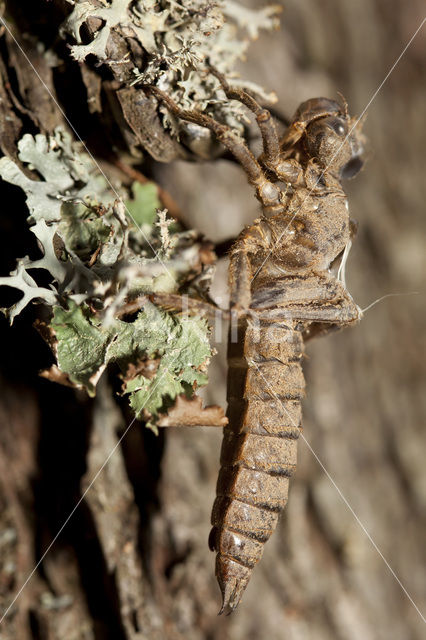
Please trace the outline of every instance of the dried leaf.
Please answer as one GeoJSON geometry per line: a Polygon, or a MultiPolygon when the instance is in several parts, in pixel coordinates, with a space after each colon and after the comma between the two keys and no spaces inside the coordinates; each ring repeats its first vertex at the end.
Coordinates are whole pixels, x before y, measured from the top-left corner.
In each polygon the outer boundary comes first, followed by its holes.
{"type": "Polygon", "coordinates": [[[17,117],[8,88],[10,85],[7,69],[3,62],[0,59],[0,129],[1,133],[0,138],[0,148],[3,154],[13,158],[16,157],[16,142],[19,137],[22,127],[21,120],[17,117]]]}
{"type": "Polygon", "coordinates": [[[168,410],[167,415],[161,417],[157,424],[160,427],[178,427],[185,426],[190,427],[201,426],[224,427],[228,424],[228,420],[220,406],[214,405],[203,408],[203,403],[201,398],[196,395],[189,399],[184,395],[179,395],[176,399],[175,404],[168,410]]]}
{"type": "Polygon", "coordinates": [[[75,388],[82,388],[82,385],[77,385],[70,380],[68,375],[60,370],[57,365],[53,365],[48,369],[42,370],[39,374],[40,376],[53,382],[55,382],[64,386],[75,388]]]}
{"type": "Polygon", "coordinates": [[[147,150],[154,159],[163,162],[169,162],[175,159],[178,155],[183,156],[177,143],[168,136],[164,134],[164,129],[160,121],[157,110],[157,101],[151,97],[147,96],[142,92],[134,87],[124,87],[116,92],[123,114],[125,120],[141,145],[147,150]]]}
{"type": "Polygon", "coordinates": [[[140,375],[142,375],[149,380],[153,378],[156,375],[160,361],[160,358],[153,359],[149,359],[139,360],[135,363],[130,363],[127,368],[126,372],[123,377],[126,383],[140,375]]]}
{"type": "Polygon", "coordinates": [[[85,63],[83,61],[80,65],[80,69],[82,77],[87,93],[87,100],[88,108],[90,113],[102,113],[102,108],[101,94],[102,86],[102,78],[85,63]]]}
{"type": "Polygon", "coordinates": [[[9,65],[13,68],[18,86],[17,99],[21,100],[22,106],[37,126],[44,132],[53,132],[55,128],[63,124],[64,120],[60,111],[55,103],[55,89],[53,81],[52,70],[54,55],[52,51],[45,51],[40,39],[32,38],[27,33],[23,39],[15,30],[13,38],[6,30],[5,35],[9,57],[9,65]],[[22,49],[24,49],[31,60],[32,65],[30,66],[24,56],[22,49]],[[34,82],[34,68],[36,68],[39,81],[34,82]]]}

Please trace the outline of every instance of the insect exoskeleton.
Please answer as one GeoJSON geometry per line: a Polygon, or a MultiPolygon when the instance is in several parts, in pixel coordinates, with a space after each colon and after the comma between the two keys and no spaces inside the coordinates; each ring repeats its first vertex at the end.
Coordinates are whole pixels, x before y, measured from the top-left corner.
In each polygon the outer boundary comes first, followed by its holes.
{"type": "Polygon", "coordinates": [[[220,81],[227,97],[242,102],[255,116],[263,139],[263,153],[257,160],[246,144],[227,127],[205,114],[183,110],[157,88],[151,89],[176,116],[208,128],[241,164],[262,205],[263,215],[240,234],[230,252],[229,280],[231,306],[238,320],[236,342],[235,327],[231,328],[228,353],[228,425],[224,430],[217,494],[212,513],[212,530],[209,540],[210,548],[217,551],[216,573],[223,599],[221,611],[232,611],[239,603],[255,565],[261,557],[264,545],[277,525],[279,514],[287,502],[288,484],[297,462],[297,440],[301,426],[301,401],[305,386],[301,364],[305,339],[356,323],[363,316],[340,278],[329,269],[341,260],[345,261],[353,229],[341,180],[356,174],[362,166],[364,141],[358,121],[349,116],[346,101],[341,104],[328,98],[314,98],[301,104],[280,141],[271,114],[244,91],[230,87],[221,75],[213,71],[220,81]]]}

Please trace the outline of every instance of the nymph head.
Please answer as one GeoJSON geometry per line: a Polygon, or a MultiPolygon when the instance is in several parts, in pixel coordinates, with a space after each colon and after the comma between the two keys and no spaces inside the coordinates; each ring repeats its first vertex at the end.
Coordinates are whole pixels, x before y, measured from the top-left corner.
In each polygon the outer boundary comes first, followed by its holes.
{"type": "Polygon", "coordinates": [[[333,101],[321,98],[322,103],[328,102],[330,107],[329,113],[310,122],[305,129],[302,140],[302,144],[307,156],[315,160],[322,169],[336,173],[341,178],[352,178],[359,172],[364,163],[363,156],[365,139],[361,131],[361,123],[347,114],[347,105],[342,106],[333,101]]]}

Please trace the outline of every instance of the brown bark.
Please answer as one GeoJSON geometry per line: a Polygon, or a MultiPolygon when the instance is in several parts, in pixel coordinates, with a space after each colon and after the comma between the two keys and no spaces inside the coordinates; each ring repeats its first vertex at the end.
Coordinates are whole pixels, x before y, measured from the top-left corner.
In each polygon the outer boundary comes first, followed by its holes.
{"type": "MultiPolygon", "coordinates": [[[[287,508],[258,565],[239,609],[231,617],[217,617],[221,597],[214,576],[214,557],[206,547],[219,464],[221,429],[166,429],[157,436],[134,423],[0,626],[0,636],[6,640],[104,640],[252,638],[288,639],[391,640],[421,639],[424,623],[338,491],[336,485],[422,612],[426,610],[424,537],[426,493],[424,454],[425,378],[424,295],[386,299],[368,312],[359,327],[308,344],[306,364],[307,398],[304,402],[304,436],[316,455],[300,440],[297,474],[292,479],[287,508]]],[[[94,402],[37,377],[37,371],[49,365],[47,352],[32,329],[29,311],[10,328],[3,322],[0,454],[0,605],[4,611],[52,541],[133,417],[117,410],[106,381],[94,402]]],[[[359,221],[359,231],[348,264],[348,288],[362,307],[385,293],[423,291],[425,267],[424,88],[422,73],[425,34],[423,28],[370,107],[365,129],[372,151],[365,170],[349,188],[351,215],[359,221]]],[[[346,96],[352,112],[360,113],[421,21],[421,2],[330,0],[323,2],[286,0],[281,32],[260,39],[243,73],[279,94],[279,109],[288,116],[302,100],[321,94],[334,98],[338,89],[346,96]]],[[[258,215],[257,204],[241,170],[224,160],[200,165],[181,162],[155,169],[159,183],[173,194],[188,223],[218,241],[237,233],[258,215]]],[[[16,141],[27,126],[48,130],[62,119],[50,101],[43,102],[44,121],[31,119],[35,102],[45,99],[20,60],[21,70],[9,87],[2,71],[1,105],[2,151],[13,155],[16,141]]],[[[26,252],[25,212],[17,206],[3,211],[2,228],[9,242],[2,256],[4,273],[13,268],[13,257],[26,252]]],[[[205,403],[225,406],[225,331],[211,368],[205,403]]],[[[221,263],[215,285],[215,295],[225,297],[225,269],[221,263]]],[[[51,87],[50,67],[37,67],[51,87]]],[[[2,186],[4,197],[17,197],[15,189],[2,186]]],[[[10,48],[9,72],[18,53],[10,48]]],[[[136,137],[128,130],[130,145],[136,137]]]]}

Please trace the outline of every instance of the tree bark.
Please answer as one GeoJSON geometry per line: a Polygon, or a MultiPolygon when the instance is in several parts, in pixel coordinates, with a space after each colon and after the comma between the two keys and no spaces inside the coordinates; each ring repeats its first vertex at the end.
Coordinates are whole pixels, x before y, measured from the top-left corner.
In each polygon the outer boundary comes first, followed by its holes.
{"type": "MultiPolygon", "coordinates": [[[[133,418],[104,379],[94,400],[39,378],[37,372],[49,363],[48,350],[31,326],[33,311],[24,312],[10,329],[2,319],[2,376],[0,450],[0,607],[5,611],[29,576],[33,574],[0,625],[1,639],[37,640],[254,639],[418,640],[423,636],[426,607],[425,546],[426,469],[423,455],[425,414],[424,295],[405,295],[424,289],[425,253],[424,108],[425,89],[422,74],[425,33],[422,29],[368,109],[365,130],[372,153],[364,171],[348,189],[351,214],[360,224],[348,266],[349,289],[361,307],[390,292],[404,295],[384,300],[368,311],[359,327],[309,343],[305,365],[307,397],[304,403],[304,438],[300,443],[298,469],[290,484],[289,503],[274,536],[270,539],[240,606],[231,617],[218,617],[219,592],[214,576],[214,557],[206,548],[219,463],[220,429],[163,429],[157,437],[137,421],[118,442],[133,418]],[[77,508],[62,531],[62,526],[78,503],[77,508]]],[[[422,20],[421,2],[329,0],[286,1],[281,33],[262,37],[250,55],[244,74],[278,93],[280,110],[289,117],[303,100],[320,94],[333,98],[341,90],[352,111],[360,114],[422,20]]],[[[185,221],[216,241],[226,240],[259,214],[257,204],[241,170],[225,160],[197,164],[181,161],[166,165],[150,165],[150,171],[184,211],[185,221]]],[[[26,131],[47,131],[64,122],[61,112],[40,86],[11,39],[3,33],[0,98],[1,147],[4,154],[16,154],[16,141],[26,131]]],[[[2,256],[2,273],[9,273],[17,256],[36,250],[26,228],[22,194],[2,183],[4,208],[0,218],[6,244],[2,256]]],[[[208,403],[225,405],[226,346],[221,342],[210,370],[210,382],[205,394],[208,403]]],[[[223,307],[226,295],[226,260],[220,261],[213,294],[223,307]]],[[[52,91],[58,90],[58,77],[40,61],[36,68],[52,91]]],[[[34,62],[38,60],[34,38],[20,39],[34,62]]],[[[19,27],[28,32],[28,22],[15,16],[19,27]]],[[[54,2],[59,15],[66,5],[54,2]]]]}

